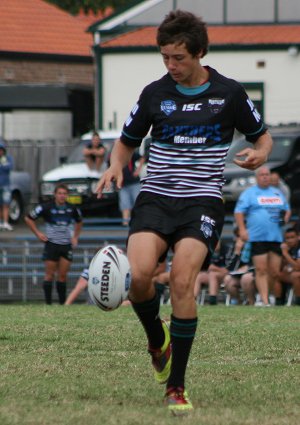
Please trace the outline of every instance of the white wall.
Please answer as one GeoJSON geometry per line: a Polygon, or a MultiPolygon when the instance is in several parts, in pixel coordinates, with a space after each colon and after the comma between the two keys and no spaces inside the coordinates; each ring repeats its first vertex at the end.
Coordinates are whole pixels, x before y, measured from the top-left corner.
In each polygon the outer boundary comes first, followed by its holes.
{"type": "Polygon", "coordinates": [[[265,121],[270,124],[274,124],[296,122],[300,122],[300,86],[299,82],[300,70],[300,53],[295,57],[291,57],[287,51],[275,51],[273,52],[248,52],[242,53],[238,52],[216,53],[211,53],[204,58],[203,64],[208,64],[216,69],[223,74],[238,81],[247,82],[263,82],[265,86],[265,121]],[[256,66],[258,61],[265,61],[265,68],[259,68],[256,66]]]}
{"type": "Polygon", "coordinates": [[[11,112],[0,113],[0,133],[4,139],[10,140],[11,139],[44,139],[48,138],[53,139],[57,139],[72,138],[72,114],[68,111],[56,111],[38,110],[34,111],[26,110],[16,110],[11,112]]]}
{"type": "MultiPolygon", "coordinates": [[[[294,57],[290,56],[287,51],[233,52],[211,52],[202,60],[202,64],[207,64],[215,68],[224,75],[242,82],[263,82],[265,86],[265,119],[268,124],[274,124],[294,122],[300,122],[300,86],[299,82],[300,70],[300,53],[294,57]],[[265,61],[265,68],[257,68],[257,61],[265,61]]],[[[166,72],[159,53],[125,53],[121,54],[106,54],[103,58],[103,80],[104,84],[103,99],[104,118],[103,123],[105,128],[109,128],[109,122],[113,122],[116,116],[116,127],[121,128],[144,86],[154,80],[159,78],[166,72]]]]}

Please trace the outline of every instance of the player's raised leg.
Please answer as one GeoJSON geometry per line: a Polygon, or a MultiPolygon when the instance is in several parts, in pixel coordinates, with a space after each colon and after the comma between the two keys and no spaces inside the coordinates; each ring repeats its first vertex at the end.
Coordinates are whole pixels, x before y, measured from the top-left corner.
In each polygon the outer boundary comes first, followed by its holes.
{"type": "Polygon", "coordinates": [[[160,297],[156,291],[152,278],[160,257],[167,249],[167,245],[165,241],[155,233],[145,232],[139,232],[130,236],[127,251],[129,261],[131,266],[132,280],[129,295],[133,308],[140,320],[145,330],[148,341],[148,350],[152,358],[152,364],[154,368],[154,374],[155,378],[158,383],[165,383],[169,377],[171,361],[171,350],[169,329],[166,323],[159,317],[160,297]]]}

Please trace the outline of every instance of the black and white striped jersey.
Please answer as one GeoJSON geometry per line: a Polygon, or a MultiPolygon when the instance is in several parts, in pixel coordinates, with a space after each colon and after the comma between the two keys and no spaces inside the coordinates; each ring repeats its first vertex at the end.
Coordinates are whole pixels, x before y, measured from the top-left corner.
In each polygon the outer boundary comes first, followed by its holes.
{"type": "Polygon", "coordinates": [[[82,216],[80,210],[68,202],[61,206],[57,206],[53,201],[46,203],[37,205],[27,216],[33,220],[39,219],[37,218],[42,217],[44,219],[46,227],[45,232],[49,241],[56,244],[62,245],[66,245],[71,243],[72,234],[73,226],[74,222],[82,222],[82,216]]]}
{"type": "Polygon", "coordinates": [[[223,172],[227,153],[231,143],[235,129],[246,135],[247,141],[254,142],[267,130],[261,118],[242,86],[234,80],[226,78],[213,69],[207,67],[210,76],[208,81],[199,87],[187,88],[179,85],[167,74],[159,80],[152,83],[145,87],[124,125],[121,140],[125,145],[138,147],[151,128],[151,142],[146,177],[142,179],[142,190],[174,197],[190,197],[207,196],[221,198],[224,181],[223,172]]]}

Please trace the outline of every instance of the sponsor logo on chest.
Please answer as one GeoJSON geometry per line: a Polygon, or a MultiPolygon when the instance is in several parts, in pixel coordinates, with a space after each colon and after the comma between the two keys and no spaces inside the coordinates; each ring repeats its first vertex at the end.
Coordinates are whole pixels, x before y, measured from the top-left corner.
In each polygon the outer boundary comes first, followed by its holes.
{"type": "Polygon", "coordinates": [[[269,196],[271,197],[264,196],[260,196],[256,199],[258,199],[258,204],[261,205],[269,205],[267,206],[274,205],[283,205],[283,202],[281,198],[276,196],[269,196]]]}

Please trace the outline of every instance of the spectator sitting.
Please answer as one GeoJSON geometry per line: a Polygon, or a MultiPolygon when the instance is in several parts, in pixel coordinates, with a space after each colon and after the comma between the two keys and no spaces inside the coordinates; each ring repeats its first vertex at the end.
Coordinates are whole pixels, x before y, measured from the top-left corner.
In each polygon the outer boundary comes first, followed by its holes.
{"type": "MultiPolygon", "coordinates": [[[[225,288],[227,292],[231,297],[231,304],[241,304],[240,293],[240,288],[242,289],[246,297],[246,302],[250,305],[254,305],[256,288],[255,287],[254,271],[251,266],[250,249],[250,244],[248,243],[244,244],[240,238],[239,240],[240,246],[243,246],[240,252],[236,251],[236,259],[235,263],[233,267],[228,266],[229,273],[225,276],[224,281],[225,288]]],[[[240,247],[238,243],[237,248],[240,247]]]]}
{"type": "Polygon", "coordinates": [[[10,173],[13,167],[13,160],[11,156],[6,153],[6,147],[3,140],[0,136],[0,229],[3,230],[11,231],[13,230],[12,226],[8,223],[9,217],[9,206],[11,201],[10,178],[10,173]]]}
{"type": "Polygon", "coordinates": [[[210,305],[217,305],[217,297],[219,290],[220,285],[228,272],[228,270],[226,267],[227,259],[231,257],[232,251],[232,247],[227,245],[221,241],[217,245],[207,270],[199,272],[196,278],[194,290],[194,293],[196,300],[199,295],[201,291],[203,285],[209,285],[209,301],[210,305]]]}
{"type": "Polygon", "coordinates": [[[84,155],[87,166],[92,170],[94,170],[99,171],[104,161],[105,154],[106,150],[104,146],[101,142],[100,135],[96,132],[94,132],[92,138],[91,143],[86,146],[83,150],[83,155],[84,155]]]}
{"type": "Polygon", "coordinates": [[[276,305],[284,305],[286,296],[286,292],[288,285],[292,285],[293,287],[295,298],[295,304],[300,306],[300,246],[299,235],[294,228],[288,228],[285,232],[285,242],[281,244],[281,248],[283,257],[283,261],[281,270],[279,276],[279,280],[276,284],[274,288],[274,292],[276,299],[276,305]]]}

